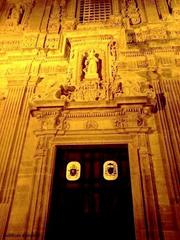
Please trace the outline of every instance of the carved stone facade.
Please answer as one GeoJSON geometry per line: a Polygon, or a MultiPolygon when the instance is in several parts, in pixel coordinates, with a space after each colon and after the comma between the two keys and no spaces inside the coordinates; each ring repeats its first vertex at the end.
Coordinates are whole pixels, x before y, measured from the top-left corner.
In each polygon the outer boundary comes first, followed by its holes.
{"type": "Polygon", "coordinates": [[[10,240],[17,239],[33,239],[44,240],[45,236],[55,157],[55,150],[58,145],[119,144],[128,144],[133,201],[134,220],[136,240],[175,240],[180,239],[180,153],[179,149],[180,137],[180,99],[179,95],[180,81],[180,2],[176,0],[112,0],[110,7],[111,14],[105,19],[99,20],[101,16],[100,9],[96,14],[99,21],[93,20],[83,21],[83,15],[80,11],[80,1],[70,0],[22,0],[0,0],[0,138],[0,239],[10,240]]]}

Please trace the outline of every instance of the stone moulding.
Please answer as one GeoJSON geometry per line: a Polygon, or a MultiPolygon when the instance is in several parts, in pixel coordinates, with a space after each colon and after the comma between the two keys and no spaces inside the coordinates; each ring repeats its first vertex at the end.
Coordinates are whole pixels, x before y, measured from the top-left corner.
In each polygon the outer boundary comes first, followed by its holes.
{"type": "Polygon", "coordinates": [[[39,121],[39,127],[34,132],[42,132],[43,135],[50,134],[56,135],[69,134],[78,131],[84,132],[89,131],[115,131],[119,133],[142,132],[149,132],[152,127],[147,120],[153,116],[152,111],[152,106],[148,102],[146,98],[142,98],[135,102],[131,101],[125,100],[113,102],[103,102],[81,103],[75,102],[69,103],[61,101],[35,101],[30,104],[30,109],[32,116],[37,118],[39,121]]]}

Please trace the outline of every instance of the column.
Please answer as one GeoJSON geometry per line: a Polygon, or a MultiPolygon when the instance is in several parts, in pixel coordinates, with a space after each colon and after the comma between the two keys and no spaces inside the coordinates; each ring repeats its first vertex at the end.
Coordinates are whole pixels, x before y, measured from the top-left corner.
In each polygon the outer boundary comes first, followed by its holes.
{"type": "Polygon", "coordinates": [[[160,17],[161,15],[162,19],[166,18],[168,16],[169,12],[167,4],[168,3],[164,0],[156,0],[158,6],[160,17]]]}
{"type": "Polygon", "coordinates": [[[29,19],[28,24],[28,29],[32,30],[33,31],[39,31],[42,23],[44,12],[45,14],[45,2],[47,1],[41,0],[37,1],[36,2],[36,3],[34,7],[32,8],[32,12],[29,19]]]}
{"type": "Polygon", "coordinates": [[[24,125],[27,120],[27,115],[23,112],[23,106],[24,98],[26,94],[26,86],[24,85],[15,86],[10,84],[8,93],[7,98],[4,104],[4,109],[7,110],[2,112],[0,126],[1,126],[0,131],[0,147],[1,145],[0,158],[1,160],[0,163],[0,208],[1,215],[0,216],[0,236],[2,236],[5,228],[8,215],[9,208],[13,197],[13,193],[17,175],[19,163],[19,157],[20,157],[24,139],[23,137],[25,133],[25,127],[24,125]]]}
{"type": "MultiPolygon", "coordinates": [[[[65,6],[64,11],[65,11],[62,18],[62,29],[66,31],[67,30],[74,30],[76,27],[76,18],[77,14],[76,13],[76,9],[79,9],[76,7],[76,0],[70,0],[70,2],[69,0],[67,4],[66,2],[66,6],[64,5],[65,6]]],[[[79,1],[77,3],[78,4],[81,2],[79,1]]]]}
{"type": "MultiPolygon", "coordinates": [[[[39,239],[44,239],[44,237],[48,211],[48,206],[51,189],[51,185],[53,178],[53,169],[55,160],[54,153],[52,157],[53,147],[51,143],[57,130],[54,128],[57,117],[59,113],[59,109],[53,110],[47,110],[46,114],[45,112],[38,111],[32,114],[39,119],[40,123],[38,127],[39,129],[33,132],[36,136],[37,142],[35,152],[32,157],[32,161],[34,166],[32,173],[32,179],[28,214],[26,217],[27,224],[24,230],[26,236],[26,240],[29,239],[36,239],[37,235],[39,239]]],[[[14,223],[16,220],[14,216],[14,223]]]]}
{"type": "Polygon", "coordinates": [[[41,32],[46,32],[48,23],[50,16],[51,10],[53,5],[52,0],[47,0],[45,8],[45,11],[42,19],[41,26],[40,28],[41,32]]]}
{"type": "Polygon", "coordinates": [[[158,206],[157,191],[156,189],[154,175],[152,165],[152,161],[148,147],[148,135],[145,133],[143,133],[138,136],[138,159],[140,168],[140,172],[142,184],[142,192],[144,203],[145,209],[145,213],[147,232],[147,239],[155,240],[159,240],[162,239],[161,232],[160,218],[158,206]]]}
{"type": "Polygon", "coordinates": [[[142,0],[137,0],[137,4],[138,4],[139,11],[141,18],[141,22],[144,23],[147,21],[145,14],[145,10],[143,5],[142,0]]]}

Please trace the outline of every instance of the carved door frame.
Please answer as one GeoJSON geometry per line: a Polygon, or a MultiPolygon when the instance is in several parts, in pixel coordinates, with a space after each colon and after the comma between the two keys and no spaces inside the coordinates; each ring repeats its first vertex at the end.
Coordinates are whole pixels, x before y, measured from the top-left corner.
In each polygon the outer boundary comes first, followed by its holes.
{"type": "MultiPolygon", "coordinates": [[[[143,204],[141,182],[140,175],[136,173],[140,172],[140,168],[138,159],[138,155],[134,153],[134,148],[136,147],[137,143],[137,138],[136,136],[128,135],[120,137],[119,135],[115,134],[112,135],[104,135],[97,137],[99,138],[94,139],[94,136],[84,136],[80,135],[79,138],[80,140],[77,141],[77,136],[74,137],[74,140],[72,137],[66,138],[58,138],[54,140],[51,144],[51,149],[49,155],[49,159],[53,159],[52,174],[52,178],[54,172],[55,162],[56,150],[57,146],[70,145],[74,146],[75,145],[88,145],[86,146],[93,145],[111,145],[111,144],[115,145],[128,144],[129,164],[130,171],[131,187],[132,194],[133,212],[135,232],[136,239],[142,239],[146,240],[147,239],[143,232],[145,229],[144,222],[145,224],[144,208],[143,204]],[[88,144],[87,142],[86,138],[87,140],[88,138],[88,144]]],[[[53,180],[51,178],[51,182],[50,185],[51,185],[50,189],[52,189],[53,180]]],[[[49,191],[49,202],[51,195],[51,191],[49,191]]]]}
{"type": "Polygon", "coordinates": [[[158,201],[156,197],[154,174],[152,166],[152,161],[151,150],[149,144],[149,136],[152,132],[152,127],[147,121],[146,117],[151,115],[146,106],[139,105],[110,108],[106,111],[99,107],[98,111],[93,107],[91,111],[82,108],[66,108],[62,105],[51,107],[44,105],[32,109],[33,115],[39,120],[39,130],[35,130],[35,134],[37,138],[37,145],[34,157],[36,172],[31,195],[33,204],[29,207],[28,225],[26,229],[26,234],[33,236],[37,233],[40,240],[45,239],[45,235],[49,209],[50,209],[50,201],[54,174],[56,147],[63,145],[75,145],[118,144],[128,144],[129,162],[132,197],[135,231],[136,240],[156,240],[160,239],[161,229],[159,223],[159,214],[158,201]]]}
{"type": "MultiPolygon", "coordinates": [[[[116,145],[124,144],[128,144],[129,161],[130,173],[132,196],[133,211],[134,217],[134,223],[136,240],[158,239],[158,232],[156,216],[156,209],[152,202],[148,202],[148,199],[146,199],[148,192],[153,193],[153,189],[148,189],[151,188],[151,183],[148,187],[146,183],[145,184],[146,173],[144,172],[144,168],[149,168],[148,160],[146,156],[146,150],[144,146],[143,151],[139,148],[139,138],[146,138],[146,133],[141,133],[138,135],[133,133],[131,134],[105,134],[99,135],[95,133],[93,135],[84,133],[80,135],[76,134],[73,136],[69,135],[59,135],[55,137],[51,135],[43,134],[43,132],[39,132],[37,136],[43,143],[46,150],[45,151],[41,149],[42,169],[44,168],[47,169],[42,171],[38,180],[41,187],[42,191],[37,193],[36,199],[37,205],[35,212],[30,209],[30,214],[34,220],[34,224],[30,231],[33,236],[36,231],[39,235],[39,239],[45,239],[45,233],[47,222],[49,209],[49,202],[50,202],[55,164],[56,147],[64,145],[89,145],[104,144],[102,145],[111,144],[118,144],[116,145]],[[155,238],[148,237],[152,234],[149,232],[156,232],[155,238]],[[153,225],[148,225],[154,217],[153,225]],[[46,200],[42,197],[45,196],[46,200]]],[[[30,229],[27,229],[29,234],[30,229]]]]}

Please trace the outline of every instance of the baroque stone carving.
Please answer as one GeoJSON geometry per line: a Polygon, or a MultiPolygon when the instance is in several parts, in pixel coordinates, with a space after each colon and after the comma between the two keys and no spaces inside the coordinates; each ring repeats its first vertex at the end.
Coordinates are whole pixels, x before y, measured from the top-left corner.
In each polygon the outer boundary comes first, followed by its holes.
{"type": "Polygon", "coordinates": [[[113,85],[110,89],[112,95],[112,99],[122,96],[145,96],[149,98],[155,98],[155,93],[152,85],[147,80],[135,79],[132,78],[132,80],[130,79],[126,79],[119,77],[114,81],[113,85]]]}
{"type": "Polygon", "coordinates": [[[71,20],[73,19],[63,19],[62,22],[62,29],[66,31],[74,31],[72,30],[76,29],[77,25],[77,20],[75,19],[71,20]]]}
{"type": "Polygon", "coordinates": [[[37,34],[24,34],[22,43],[22,47],[25,48],[35,48],[36,46],[37,38],[37,34]]]}
{"type": "Polygon", "coordinates": [[[127,9],[127,16],[128,16],[130,20],[130,24],[132,25],[136,25],[141,23],[141,20],[139,12],[137,5],[137,2],[134,0],[128,0],[127,3],[128,4],[127,9]]]}
{"type": "Polygon", "coordinates": [[[6,23],[9,27],[12,23],[13,26],[13,24],[17,25],[21,24],[22,16],[23,18],[24,11],[23,7],[20,5],[16,5],[12,7],[9,12],[7,21],[6,22],[6,23]]]}
{"type": "Polygon", "coordinates": [[[141,17],[139,11],[138,5],[136,0],[124,0],[122,3],[122,9],[123,25],[127,28],[131,27],[129,26],[132,25],[137,25],[141,23],[141,17]]]}
{"type": "Polygon", "coordinates": [[[117,128],[123,129],[128,128],[139,128],[147,127],[147,119],[151,116],[150,113],[151,112],[150,107],[141,108],[137,108],[133,106],[128,108],[126,106],[123,110],[122,108],[122,114],[118,116],[117,117],[114,121],[114,126],[117,128]]]}
{"type": "Polygon", "coordinates": [[[65,1],[61,1],[55,0],[52,7],[50,16],[48,24],[48,32],[58,33],[60,29],[60,24],[62,20],[62,16],[64,7],[65,5],[65,1]]]}
{"type": "Polygon", "coordinates": [[[4,21],[4,26],[1,26],[1,31],[11,32],[16,31],[22,31],[25,26],[26,28],[27,20],[33,7],[35,2],[34,0],[22,1],[15,1],[11,0],[13,1],[8,1],[5,8],[8,12],[8,14],[6,16],[5,23],[4,21]]]}
{"type": "Polygon", "coordinates": [[[60,81],[57,79],[44,79],[43,77],[39,77],[36,83],[35,91],[32,97],[31,101],[44,100],[61,99],[66,97],[68,100],[70,96],[70,94],[73,90],[73,88],[69,86],[60,84],[60,81]]]}
{"type": "Polygon", "coordinates": [[[42,110],[33,111],[33,116],[35,116],[40,122],[40,129],[41,131],[48,130],[52,130],[56,129],[57,123],[57,118],[59,115],[60,110],[56,109],[50,109],[46,108],[48,109],[42,110]]]}
{"type": "Polygon", "coordinates": [[[100,86],[99,84],[99,80],[95,81],[96,80],[88,80],[81,82],[76,90],[73,95],[73,100],[78,101],[96,101],[104,99],[106,99],[107,95],[107,85],[100,86]]]}
{"type": "Polygon", "coordinates": [[[110,52],[110,60],[111,72],[111,76],[113,80],[115,80],[117,76],[118,69],[117,62],[117,45],[116,41],[114,41],[109,44],[110,52]]]}
{"type": "Polygon", "coordinates": [[[66,99],[71,99],[71,95],[75,90],[75,86],[60,85],[59,89],[56,93],[56,97],[60,99],[64,99],[68,100],[66,99]]]}
{"type": "Polygon", "coordinates": [[[88,120],[86,123],[86,127],[85,125],[86,129],[90,129],[88,130],[93,129],[97,129],[98,127],[98,123],[94,120],[88,120]]]}
{"type": "Polygon", "coordinates": [[[124,116],[120,116],[122,117],[118,117],[114,122],[115,127],[118,128],[124,128],[128,127],[128,120],[126,115],[126,117],[124,116]]]}
{"type": "Polygon", "coordinates": [[[55,122],[56,118],[56,114],[55,116],[50,113],[51,114],[45,113],[43,113],[41,117],[42,118],[41,123],[42,123],[41,128],[44,130],[54,129],[55,124],[56,120],[55,122]]]}
{"type": "Polygon", "coordinates": [[[57,131],[61,130],[62,131],[68,130],[70,127],[69,121],[68,123],[67,121],[67,117],[69,112],[67,111],[60,111],[58,115],[56,117],[55,122],[55,126],[57,131]]]}
{"type": "Polygon", "coordinates": [[[93,48],[92,50],[90,50],[88,58],[87,56],[87,61],[85,63],[86,67],[86,71],[85,78],[96,78],[98,77],[97,72],[97,67],[98,59],[95,55],[95,52],[93,48]]]}
{"type": "Polygon", "coordinates": [[[119,16],[111,15],[108,22],[112,25],[110,26],[119,26],[117,27],[122,26],[122,17],[120,14],[119,16]]]}
{"type": "Polygon", "coordinates": [[[137,42],[141,42],[153,40],[160,39],[167,39],[167,33],[165,29],[162,25],[157,25],[155,26],[151,26],[141,27],[135,30],[136,40],[137,42]]]}
{"type": "Polygon", "coordinates": [[[86,52],[85,51],[84,55],[82,59],[82,67],[81,80],[86,79],[98,79],[102,80],[102,61],[99,57],[99,55],[100,54],[96,53],[94,49],[91,49],[88,53],[86,52]]]}
{"type": "Polygon", "coordinates": [[[39,136],[38,141],[35,152],[34,156],[36,157],[36,158],[45,156],[47,152],[49,146],[48,145],[49,141],[46,135],[45,137],[43,136],[39,136]]]}

